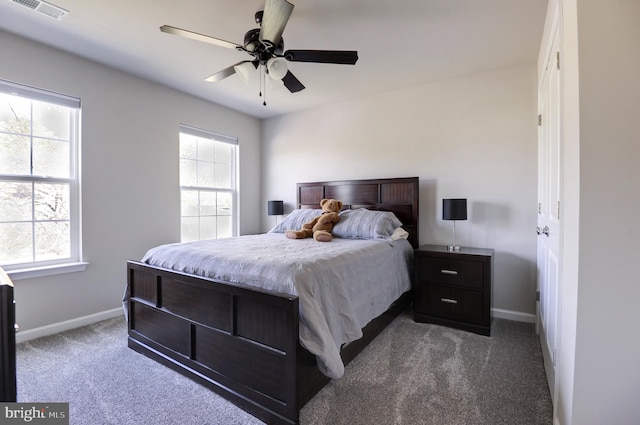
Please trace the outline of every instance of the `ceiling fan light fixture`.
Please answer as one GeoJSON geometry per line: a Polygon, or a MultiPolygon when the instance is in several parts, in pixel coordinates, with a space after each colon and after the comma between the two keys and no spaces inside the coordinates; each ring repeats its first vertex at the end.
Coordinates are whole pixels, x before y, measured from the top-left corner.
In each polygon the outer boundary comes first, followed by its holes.
{"type": "Polygon", "coordinates": [[[248,84],[249,79],[252,72],[255,68],[251,62],[245,62],[241,64],[234,66],[234,68],[235,72],[239,75],[242,81],[246,84],[248,84]]]}
{"type": "Polygon", "coordinates": [[[279,58],[270,58],[267,62],[267,70],[271,78],[275,80],[282,80],[288,72],[288,67],[285,59],[279,58]]]}

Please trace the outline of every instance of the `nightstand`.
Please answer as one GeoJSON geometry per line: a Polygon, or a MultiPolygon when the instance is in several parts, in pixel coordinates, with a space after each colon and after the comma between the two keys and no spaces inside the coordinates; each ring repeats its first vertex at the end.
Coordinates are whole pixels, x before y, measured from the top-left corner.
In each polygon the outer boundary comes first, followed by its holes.
{"type": "Polygon", "coordinates": [[[450,252],[446,246],[432,245],[423,245],[414,251],[414,321],[448,326],[489,336],[491,324],[491,293],[493,274],[494,249],[472,248],[462,247],[460,251],[450,252]]]}

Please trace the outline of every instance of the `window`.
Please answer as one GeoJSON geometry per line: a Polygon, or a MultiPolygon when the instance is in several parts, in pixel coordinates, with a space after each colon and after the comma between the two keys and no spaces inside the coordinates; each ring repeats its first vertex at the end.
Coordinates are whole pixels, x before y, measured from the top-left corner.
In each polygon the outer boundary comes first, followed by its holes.
{"type": "Polygon", "coordinates": [[[214,239],[235,236],[237,219],[236,208],[236,159],[237,139],[181,124],[180,129],[180,175],[181,197],[181,242],[208,239],[214,239]]]}
{"type": "Polygon", "coordinates": [[[0,79],[0,265],[8,271],[81,262],[80,241],[80,201],[78,156],[80,99],[15,84],[0,79]]]}

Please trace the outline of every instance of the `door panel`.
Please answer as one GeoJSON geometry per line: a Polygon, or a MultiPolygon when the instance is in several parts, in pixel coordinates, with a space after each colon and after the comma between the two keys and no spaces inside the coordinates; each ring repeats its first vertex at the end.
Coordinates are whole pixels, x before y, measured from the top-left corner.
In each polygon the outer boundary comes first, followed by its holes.
{"type": "Polygon", "coordinates": [[[540,118],[538,149],[538,224],[537,228],[538,238],[537,257],[539,301],[538,310],[538,327],[546,372],[551,394],[554,396],[556,363],[556,354],[560,344],[559,329],[561,285],[560,278],[560,245],[561,211],[560,205],[561,191],[560,166],[561,154],[561,120],[560,95],[559,45],[557,36],[554,36],[539,94],[539,104],[540,118]]]}

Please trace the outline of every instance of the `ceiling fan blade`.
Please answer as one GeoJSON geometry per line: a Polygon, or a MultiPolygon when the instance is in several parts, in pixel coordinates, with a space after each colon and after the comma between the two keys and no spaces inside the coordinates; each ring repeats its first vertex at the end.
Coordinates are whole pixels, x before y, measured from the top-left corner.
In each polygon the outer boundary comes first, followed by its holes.
{"type": "Polygon", "coordinates": [[[288,61],[299,62],[331,63],[336,64],[347,64],[354,65],[358,59],[358,55],[357,51],[339,51],[317,50],[286,50],[283,55],[288,61]]]}
{"type": "Polygon", "coordinates": [[[294,5],[285,0],[266,0],[265,8],[263,14],[259,39],[261,41],[269,41],[276,46],[280,43],[281,37],[293,10],[294,5]]]}
{"type": "Polygon", "coordinates": [[[287,71],[287,73],[282,79],[283,82],[286,88],[292,93],[294,93],[302,90],[306,88],[305,87],[290,71],[287,71]]]}
{"type": "Polygon", "coordinates": [[[238,48],[242,48],[243,46],[227,41],[209,36],[175,27],[167,25],[164,25],[159,28],[163,32],[188,38],[207,43],[227,48],[237,49],[238,48]]]}
{"type": "Polygon", "coordinates": [[[217,82],[222,80],[236,73],[235,68],[235,67],[242,64],[248,62],[252,62],[250,61],[241,61],[222,70],[206,78],[205,77],[205,81],[210,82],[217,82]]]}

